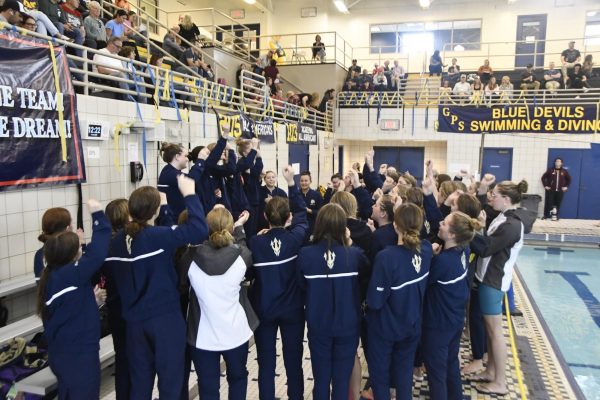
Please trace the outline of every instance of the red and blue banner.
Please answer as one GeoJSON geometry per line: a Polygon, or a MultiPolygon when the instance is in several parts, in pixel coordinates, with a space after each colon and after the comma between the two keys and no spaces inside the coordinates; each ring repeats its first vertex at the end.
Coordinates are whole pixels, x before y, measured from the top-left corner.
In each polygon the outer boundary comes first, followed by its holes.
{"type": "Polygon", "coordinates": [[[85,169],[77,114],[76,99],[70,77],[65,49],[42,40],[22,36],[15,32],[6,30],[0,33],[0,190],[38,185],[68,184],[85,182],[85,169]]]}
{"type": "Polygon", "coordinates": [[[490,107],[439,106],[438,119],[438,131],[454,133],[470,133],[474,134],[483,133],[551,133],[574,134],[592,134],[600,131],[600,122],[597,105],[541,105],[531,106],[517,105],[506,105],[490,107]]]}

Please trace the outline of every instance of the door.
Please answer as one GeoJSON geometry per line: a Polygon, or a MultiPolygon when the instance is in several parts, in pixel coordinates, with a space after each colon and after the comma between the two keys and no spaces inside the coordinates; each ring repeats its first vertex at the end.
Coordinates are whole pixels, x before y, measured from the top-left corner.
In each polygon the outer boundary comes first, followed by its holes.
{"type": "MultiPolygon", "coordinates": [[[[297,185],[299,185],[299,177],[301,172],[309,170],[309,145],[305,144],[289,144],[288,147],[289,151],[288,158],[289,165],[293,166],[296,172],[294,179],[297,185]]],[[[317,177],[313,175],[313,179],[317,179],[317,177]]]]}
{"type": "Polygon", "coordinates": [[[534,68],[538,68],[544,66],[544,61],[547,15],[541,14],[539,15],[524,15],[518,16],[517,24],[515,68],[524,67],[528,64],[533,64],[534,68]]]}
{"type": "Polygon", "coordinates": [[[376,147],[373,148],[375,152],[374,159],[374,167],[377,171],[382,162],[394,167],[400,172],[408,172],[416,178],[420,184],[423,178],[424,170],[424,147],[376,147]]]}
{"type": "MultiPolygon", "coordinates": [[[[598,185],[598,178],[600,175],[600,145],[592,145],[592,150],[583,150],[579,190],[578,213],[578,218],[583,219],[600,219],[600,207],[597,206],[600,204],[600,185],[598,185]]],[[[570,188],[574,189],[573,184],[570,188]]]]}
{"type": "Polygon", "coordinates": [[[578,218],[580,185],[582,158],[584,150],[580,149],[570,149],[550,148],[548,151],[548,157],[547,168],[551,168],[554,164],[554,160],[560,157],[563,161],[563,166],[569,173],[571,177],[571,185],[564,195],[560,210],[560,214],[561,218],[573,219],[578,218]]]}
{"type": "Polygon", "coordinates": [[[512,164],[513,148],[484,148],[482,167],[482,176],[487,173],[493,174],[496,178],[496,182],[500,182],[506,180],[511,180],[512,176],[512,164]]]}

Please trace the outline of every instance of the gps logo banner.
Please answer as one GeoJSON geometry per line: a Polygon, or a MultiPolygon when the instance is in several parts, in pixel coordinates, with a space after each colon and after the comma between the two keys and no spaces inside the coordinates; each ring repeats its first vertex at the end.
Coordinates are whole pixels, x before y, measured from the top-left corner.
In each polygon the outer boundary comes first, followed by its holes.
{"type": "Polygon", "coordinates": [[[596,106],[592,105],[579,106],[573,105],[515,106],[501,106],[489,108],[485,107],[477,108],[445,106],[439,106],[438,125],[438,131],[454,133],[499,133],[503,132],[522,133],[557,133],[590,134],[600,130],[600,123],[596,106]]]}

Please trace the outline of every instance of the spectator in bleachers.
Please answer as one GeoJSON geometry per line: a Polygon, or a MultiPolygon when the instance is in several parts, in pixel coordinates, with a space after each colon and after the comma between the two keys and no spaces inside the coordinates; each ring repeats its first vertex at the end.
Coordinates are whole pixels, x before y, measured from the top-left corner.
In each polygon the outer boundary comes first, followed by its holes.
{"type": "Polygon", "coordinates": [[[471,85],[467,81],[465,74],[461,74],[460,79],[454,86],[452,91],[453,95],[461,101],[461,102],[469,98],[471,94],[471,85]]]}
{"type": "Polygon", "coordinates": [[[21,17],[21,21],[15,25],[19,26],[17,27],[23,28],[27,30],[35,32],[37,27],[37,26],[36,20],[32,16],[22,12],[20,12],[21,17]]]}
{"type": "MultiPolygon", "coordinates": [[[[94,65],[94,69],[100,74],[122,78],[126,79],[127,77],[125,73],[121,71],[124,67],[122,61],[112,56],[116,56],[123,47],[122,37],[110,37],[105,48],[100,49],[98,53],[93,56],[94,65]]],[[[117,82],[113,80],[107,80],[106,84],[119,87],[128,91],[129,87],[126,82],[117,82]]]]}
{"type": "Polygon", "coordinates": [[[493,75],[485,86],[484,90],[484,94],[486,98],[489,102],[498,98],[500,94],[499,86],[496,81],[496,79],[493,75]]]}
{"type": "Polygon", "coordinates": [[[128,1],[129,0],[116,0],[116,7],[129,11],[130,9],[130,5],[128,1]]]}
{"type": "Polygon", "coordinates": [[[323,63],[325,59],[326,52],[325,51],[325,46],[323,42],[321,42],[321,36],[316,34],[315,41],[312,46],[312,60],[315,61],[318,59],[321,63],[323,63]]]}
{"type": "MultiPolygon", "coordinates": [[[[137,70],[135,65],[129,61],[129,63],[122,61],[123,68],[128,69],[130,72],[126,76],[131,82],[126,84],[128,89],[134,91],[139,91],[140,95],[135,97],[137,98],[137,102],[140,103],[146,104],[147,100],[141,93],[145,93],[145,89],[141,86],[140,86],[143,81],[142,77],[137,70]]],[[[122,57],[127,58],[132,61],[135,59],[135,51],[133,47],[129,46],[124,46],[117,54],[122,57]]]]}
{"type": "MultiPolygon", "coordinates": [[[[582,67],[581,69],[581,64],[577,63],[570,72],[568,76],[568,82],[571,89],[583,89],[584,92],[587,92],[589,89],[589,85],[587,81],[587,78],[583,72],[582,67]]],[[[575,97],[579,99],[579,96],[575,97]]]]}
{"type": "MultiPolygon", "coordinates": [[[[82,45],[85,38],[85,31],[81,14],[78,10],[79,4],[79,0],[66,0],[60,7],[65,14],[66,22],[64,25],[64,34],[73,39],[76,44],[82,45]]],[[[78,57],[82,57],[83,53],[82,50],[74,50],[78,57]]]]}
{"type": "Polygon", "coordinates": [[[134,40],[136,46],[144,47],[146,43],[146,38],[148,34],[146,24],[140,23],[137,14],[133,11],[129,11],[126,18],[124,22],[126,29],[125,35],[129,37],[134,40]],[[133,31],[134,30],[140,33],[139,34],[133,31]]]}
{"type": "Polygon", "coordinates": [[[383,91],[387,90],[388,86],[388,79],[384,71],[384,67],[378,67],[377,72],[374,76],[373,79],[374,83],[374,87],[376,91],[383,91]]]}
{"type": "Polygon", "coordinates": [[[24,11],[23,20],[25,15],[32,17],[36,23],[36,28],[33,30],[41,34],[59,38],[66,40],[70,40],[67,36],[63,37],[59,30],[45,14],[38,9],[39,5],[37,0],[19,0],[24,11]]]}
{"type": "Polygon", "coordinates": [[[379,64],[378,63],[374,63],[374,64],[372,72],[373,78],[377,73],[379,68],[379,64]]]}
{"type": "Polygon", "coordinates": [[[513,98],[514,88],[513,84],[510,81],[510,77],[508,76],[503,76],[501,80],[501,84],[499,86],[499,91],[502,98],[512,99],[513,98]]]}
{"type": "Polygon", "coordinates": [[[113,16],[113,19],[107,22],[106,27],[106,34],[108,38],[113,36],[122,38],[126,38],[126,27],[124,23],[127,18],[127,11],[119,9],[121,10],[116,10],[113,16]]]}
{"type": "Polygon", "coordinates": [[[391,70],[391,85],[392,89],[397,90],[401,88],[402,84],[402,80],[405,79],[405,71],[403,67],[401,66],[397,60],[395,60],[394,65],[391,70]]]}
{"type": "Polygon", "coordinates": [[[367,69],[363,69],[361,74],[357,76],[357,81],[353,82],[359,86],[364,86],[365,82],[370,82],[372,87],[373,80],[373,76],[369,74],[367,69]]]}
{"type": "Polygon", "coordinates": [[[0,22],[6,22],[13,25],[17,25],[21,22],[22,18],[20,13],[20,9],[19,4],[16,0],[5,0],[0,7],[0,22]]]}
{"type": "Polygon", "coordinates": [[[346,92],[351,91],[355,91],[359,90],[359,88],[351,78],[347,78],[343,86],[342,91],[346,92]]]}
{"type": "Polygon", "coordinates": [[[472,84],[471,85],[471,93],[475,95],[477,91],[479,94],[480,97],[483,93],[484,89],[484,85],[479,76],[476,76],[472,84]]]}
{"type": "MultiPolygon", "coordinates": [[[[200,68],[202,68],[202,57],[198,46],[189,47],[185,50],[179,60],[190,69],[199,74],[200,74],[200,68]]],[[[180,72],[185,74],[189,72],[181,66],[176,69],[180,72]]]]}
{"type": "Polygon", "coordinates": [[[535,90],[535,91],[539,90],[540,83],[537,79],[533,70],[533,64],[528,64],[525,71],[521,74],[521,78],[520,89],[526,91],[531,90],[535,90]]]}
{"type": "Polygon", "coordinates": [[[580,62],[581,58],[581,54],[579,50],[575,49],[575,41],[570,41],[568,44],[568,48],[564,50],[561,54],[561,61],[562,65],[561,70],[564,81],[566,88],[566,83],[568,76],[568,69],[573,68],[575,64],[580,62]]]}
{"type": "Polygon", "coordinates": [[[65,32],[64,25],[67,21],[65,15],[60,9],[59,0],[38,0],[38,10],[45,14],[62,35],[65,32]]]}
{"type": "Polygon", "coordinates": [[[100,19],[101,7],[97,1],[91,1],[88,6],[90,14],[84,19],[84,26],[86,33],[86,46],[96,49],[100,49],[106,47],[107,38],[106,33],[106,28],[101,18],[100,19]]]}
{"type": "Polygon", "coordinates": [[[300,97],[292,91],[288,91],[286,94],[287,100],[287,102],[293,105],[300,105],[300,97]]]}
{"type": "Polygon", "coordinates": [[[493,74],[493,70],[488,59],[484,59],[484,63],[478,70],[478,74],[482,82],[485,84],[489,81],[489,79],[493,74]]]}
{"type": "Polygon", "coordinates": [[[326,90],[322,99],[317,109],[321,112],[326,112],[328,103],[331,107],[332,106],[335,99],[336,93],[335,89],[331,88],[331,89],[326,90]]]}
{"type": "Polygon", "coordinates": [[[359,90],[369,92],[374,90],[374,85],[372,80],[367,80],[357,89],[359,90]]]}
{"type": "Polygon", "coordinates": [[[549,90],[551,94],[556,94],[556,92],[561,86],[560,82],[562,76],[559,70],[555,68],[555,63],[550,61],[548,70],[545,71],[544,76],[545,84],[545,88],[549,90]]]}
{"type": "Polygon", "coordinates": [[[594,63],[592,54],[589,54],[585,56],[584,61],[582,65],[582,70],[584,74],[587,78],[588,80],[594,76],[593,71],[594,63]]]}
{"type": "Polygon", "coordinates": [[[279,71],[276,65],[277,65],[277,61],[272,59],[270,61],[270,65],[265,68],[264,69],[262,74],[265,78],[266,79],[271,78],[274,84],[279,84],[279,71]]]}
{"type": "MultiPolygon", "coordinates": [[[[189,43],[194,43],[199,36],[200,36],[200,32],[198,27],[193,22],[190,15],[185,15],[181,24],[179,25],[180,29],[179,35],[189,43]]],[[[191,46],[187,43],[182,41],[181,45],[187,48],[191,46]]]]}
{"type": "Polygon", "coordinates": [[[443,62],[439,53],[439,50],[435,50],[429,61],[429,76],[433,76],[435,73],[437,76],[441,76],[442,70],[443,66],[444,68],[443,62]]]}
{"type": "Polygon", "coordinates": [[[357,75],[361,73],[361,68],[358,64],[357,66],[357,60],[353,58],[352,63],[348,70],[348,75],[349,77],[352,71],[356,71],[357,75]]]}
{"type": "Polygon", "coordinates": [[[460,78],[460,67],[457,63],[457,59],[453,58],[452,60],[452,64],[448,67],[447,72],[447,78],[451,85],[454,85],[460,78]]]}
{"type": "Polygon", "coordinates": [[[151,99],[150,103],[157,105],[166,105],[166,103],[162,104],[163,102],[160,100],[165,81],[164,77],[164,73],[161,69],[164,59],[163,55],[159,54],[152,54],[150,58],[149,65],[146,71],[148,75],[153,74],[154,82],[150,76],[144,78],[145,83],[151,86],[151,88],[146,88],[147,93],[151,95],[151,99]],[[157,94],[158,98],[155,99],[154,97],[156,86],[157,84],[159,89],[157,94]]]}
{"type": "Polygon", "coordinates": [[[298,95],[299,101],[299,105],[303,106],[303,107],[307,108],[313,104],[315,96],[315,94],[318,99],[318,94],[314,93],[313,94],[305,93],[299,93],[298,95]]]}
{"type": "Polygon", "coordinates": [[[236,78],[237,88],[241,89],[242,77],[242,71],[244,71],[248,69],[246,64],[242,63],[239,67],[236,73],[236,78]]]}
{"type": "Polygon", "coordinates": [[[451,97],[452,89],[448,80],[446,79],[442,81],[442,85],[439,90],[439,103],[442,104],[447,104],[448,100],[447,99],[451,97]]]}
{"type": "Polygon", "coordinates": [[[176,35],[178,34],[180,30],[179,26],[174,26],[168,31],[164,37],[162,46],[165,51],[171,55],[174,59],[180,59],[182,55],[185,50],[185,48],[178,43],[177,39],[178,39],[176,35]]]}

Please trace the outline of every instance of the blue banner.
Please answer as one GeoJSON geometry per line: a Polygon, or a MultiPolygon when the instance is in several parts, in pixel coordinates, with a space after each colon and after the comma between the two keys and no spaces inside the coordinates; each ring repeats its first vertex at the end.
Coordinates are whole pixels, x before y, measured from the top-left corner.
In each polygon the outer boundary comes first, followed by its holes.
{"type": "Polygon", "coordinates": [[[575,134],[591,134],[600,130],[600,121],[598,117],[598,111],[596,105],[542,105],[532,106],[505,105],[507,106],[484,107],[440,106],[438,114],[438,131],[456,133],[501,133],[505,132],[516,133],[552,133],[575,134]]]}
{"type": "Polygon", "coordinates": [[[0,191],[9,188],[85,182],[85,168],[77,115],[76,98],[70,78],[65,49],[61,47],[52,46],[46,41],[25,37],[15,32],[0,31],[0,113],[0,191]]]}

